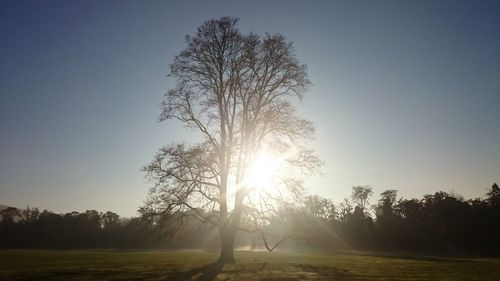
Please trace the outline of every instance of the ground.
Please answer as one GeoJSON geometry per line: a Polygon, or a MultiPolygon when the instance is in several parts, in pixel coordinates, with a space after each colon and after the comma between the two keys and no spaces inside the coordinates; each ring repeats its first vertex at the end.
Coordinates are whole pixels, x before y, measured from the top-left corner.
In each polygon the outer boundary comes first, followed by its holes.
{"type": "Polygon", "coordinates": [[[428,280],[500,280],[500,259],[480,258],[401,257],[388,257],[368,255],[335,255],[296,253],[236,252],[237,263],[222,266],[210,264],[218,257],[215,253],[188,251],[80,251],[5,250],[0,252],[0,280],[175,280],[375,280],[390,280],[407,281],[428,280]]]}

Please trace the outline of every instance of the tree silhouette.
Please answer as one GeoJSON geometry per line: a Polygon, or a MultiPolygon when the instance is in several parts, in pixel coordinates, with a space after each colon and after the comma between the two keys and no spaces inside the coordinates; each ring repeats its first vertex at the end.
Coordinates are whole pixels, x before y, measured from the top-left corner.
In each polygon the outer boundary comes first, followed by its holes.
{"type": "Polygon", "coordinates": [[[400,219],[397,213],[396,208],[397,200],[396,202],[397,194],[397,190],[386,190],[380,194],[380,198],[378,203],[375,207],[376,221],[377,230],[380,236],[386,239],[380,239],[386,244],[390,245],[396,240],[396,236],[398,225],[400,219]]]}
{"type": "MultiPolygon", "coordinates": [[[[339,204],[315,195],[305,197],[302,205],[291,205],[283,206],[269,217],[269,224],[261,227],[262,231],[266,233],[267,239],[277,241],[274,245],[260,241],[262,233],[246,234],[240,235],[235,243],[240,246],[277,248],[277,244],[295,250],[301,247],[309,251],[312,247],[322,251],[337,251],[348,250],[408,252],[418,254],[485,255],[498,256],[500,252],[500,245],[497,238],[500,234],[498,205],[491,200],[499,189],[492,187],[484,197],[466,200],[456,194],[439,191],[417,199],[397,199],[395,189],[382,192],[375,209],[375,218],[371,218],[357,206],[353,207],[348,199],[339,204]],[[283,243],[283,220],[289,232],[304,238],[291,243],[283,243]]],[[[46,210],[40,212],[36,207],[27,209],[7,208],[0,210],[0,248],[44,248],[67,249],[96,248],[137,249],[154,248],[217,250],[217,228],[210,228],[210,224],[200,224],[194,216],[195,211],[186,208],[185,215],[145,216],[121,220],[116,213],[108,212],[101,213],[94,210],[56,214],[46,210]]]]}
{"type": "Polygon", "coordinates": [[[495,183],[493,183],[493,184],[490,191],[487,194],[487,202],[493,206],[500,207],[500,190],[499,186],[495,183]]]}
{"type": "Polygon", "coordinates": [[[322,162],[306,147],[314,132],[312,123],[298,117],[292,102],[293,98],[302,98],[310,83],[307,77],[306,66],[299,63],[295,55],[292,44],[279,34],[267,34],[261,37],[255,34],[242,34],[237,27],[238,19],[231,17],[208,20],[199,27],[195,35],[186,37],[187,47],[176,56],[170,67],[170,76],[176,79],[177,85],[168,91],[162,104],[161,121],[175,119],[200,134],[201,142],[194,145],[174,144],[161,148],[153,162],[144,169],[155,184],[145,205],[140,211],[144,214],[167,217],[180,216],[177,223],[182,224],[182,216],[191,215],[203,222],[219,229],[221,240],[220,262],[234,261],[233,247],[237,231],[260,232],[267,248],[271,251],[276,247],[269,246],[262,229],[269,223],[270,215],[293,200],[301,200],[303,191],[300,175],[316,171],[322,162]],[[264,161],[276,161],[276,174],[272,178],[272,188],[262,186],[262,182],[252,182],[252,173],[264,161]]]}
{"type": "Polygon", "coordinates": [[[354,202],[355,202],[356,206],[362,210],[363,211],[365,211],[366,207],[367,204],[370,197],[373,193],[372,188],[369,186],[356,186],[352,187],[352,193],[351,197],[354,202]]]}

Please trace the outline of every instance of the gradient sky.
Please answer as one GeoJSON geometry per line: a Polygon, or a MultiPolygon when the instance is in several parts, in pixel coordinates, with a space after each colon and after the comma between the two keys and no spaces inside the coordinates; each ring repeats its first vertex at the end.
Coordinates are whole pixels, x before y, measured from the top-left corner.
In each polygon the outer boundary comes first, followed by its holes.
{"type": "Polygon", "coordinates": [[[139,169],[148,163],[161,145],[186,139],[190,134],[175,122],[157,123],[162,96],[174,83],[166,77],[169,63],[184,46],[184,35],[193,33],[206,19],[228,15],[239,17],[242,32],[281,32],[294,42],[299,59],[309,65],[309,76],[314,85],[299,108],[301,114],[315,123],[318,134],[314,146],[325,162],[324,176],[308,180],[310,192],[339,201],[350,194],[352,185],[372,185],[376,195],[386,189],[398,189],[403,197],[417,197],[440,190],[453,191],[467,198],[483,196],[494,181],[500,180],[500,1],[172,1],[19,1],[0,2],[0,203],[19,207],[36,206],[57,212],[82,211],[87,209],[112,210],[124,216],[134,216],[150,186],[139,169]]]}

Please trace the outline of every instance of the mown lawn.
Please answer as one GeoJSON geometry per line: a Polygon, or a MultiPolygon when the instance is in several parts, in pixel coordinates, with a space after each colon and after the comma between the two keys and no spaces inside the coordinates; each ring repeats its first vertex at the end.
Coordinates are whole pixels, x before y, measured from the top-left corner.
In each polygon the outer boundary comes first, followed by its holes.
{"type": "Polygon", "coordinates": [[[257,252],[237,252],[237,263],[220,266],[211,264],[217,257],[216,253],[179,251],[173,252],[163,251],[62,251],[20,250],[1,250],[0,255],[0,280],[409,280],[468,280],[500,280],[500,259],[472,258],[408,257],[404,258],[350,255],[297,254],[257,252]]]}

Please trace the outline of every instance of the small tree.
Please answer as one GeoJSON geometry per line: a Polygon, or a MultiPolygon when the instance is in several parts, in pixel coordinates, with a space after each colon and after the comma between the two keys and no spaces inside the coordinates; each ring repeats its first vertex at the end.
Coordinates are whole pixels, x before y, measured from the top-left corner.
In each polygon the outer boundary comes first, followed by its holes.
{"type": "Polygon", "coordinates": [[[361,209],[363,211],[365,211],[369,199],[373,193],[372,189],[370,186],[364,185],[366,186],[356,186],[352,187],[352,192],[351,197],[354,202],[355,202],[356,206],[357,207],[361,209]]]}
{"type": "Polygon", "coordinates": [[[396,235],[394,234],[398,232],[397,228],[399,221],[399,217],[395,209],[397,202],[397,190],[386,190],[380,194],[380,198],[378,203],[375,207],[376,221],[376,225],[379,232],[381,236],[386,238],[379,242],[388,244],[390,243],[394,243],[397,241],[384,241],[387,239],[395,240],[396,235]]]}
{"type": "Polygon", "coordinates": [[[331,200],[325,198],[321,198],[320,196],[315,195],[313,196],[307,196],[304,202],[307,213],[312,216],[320,219],[326,222],[333,222],[337,217],[337,213],[336,208],[334,204],[331,200]]]}
{"type": "Polygon", "coordinates": [[[486,201],[492,206],[500,206],[500,190],[499,186],[495,183],[493,183],[493,184],[490,191],[485,195],[487,196],[486,201]]]}
{"type": "Polygon", "coordinates": [[[382,217],[386,218],[390,218],[391,217],[395,214],[394,207],[396,203],[397,194],[397,190],[386,190],[380,194],[380,198],[378,204],[375,208],[375,212],[377,217],[377,219],[381,219],[382,217]]]}
{"type": "MultiPolygon", "coordinates": [[[[141,210],[143,214],[176,217],[192,215],[201,221],[219,229],[221,240],[220,262],[234,261],[233,248],[237,231],[260,232],[266,246],[268,245],[262,230],[269,221],[269,217],[294,200],[301,201],[303,193],[301,175],[316,171],[321,163],[307,146],[314,133],[312,123],[298,117],[291,101],[294,97],[301,99],[310,84],[307,78],[306,66],[299,63],[295,55],[292,44],[279,34],[267,34],[261,37],[255,34],[243,34],[237,29],[237,18],[224,17],[204,22],[194,36],[186,36],[187,47],[177,55],[170,67],[170,76],[176,80],[177,85],[166,93],[162,106],[160,121],[175,119],[197,132],[202,141],[195,145],[175,144],[161,148],[152,163],[144,168],[155,184],[145,205],[141,210]]],[[[275,247],[268,246],[271,252],[275,247]]]]}

